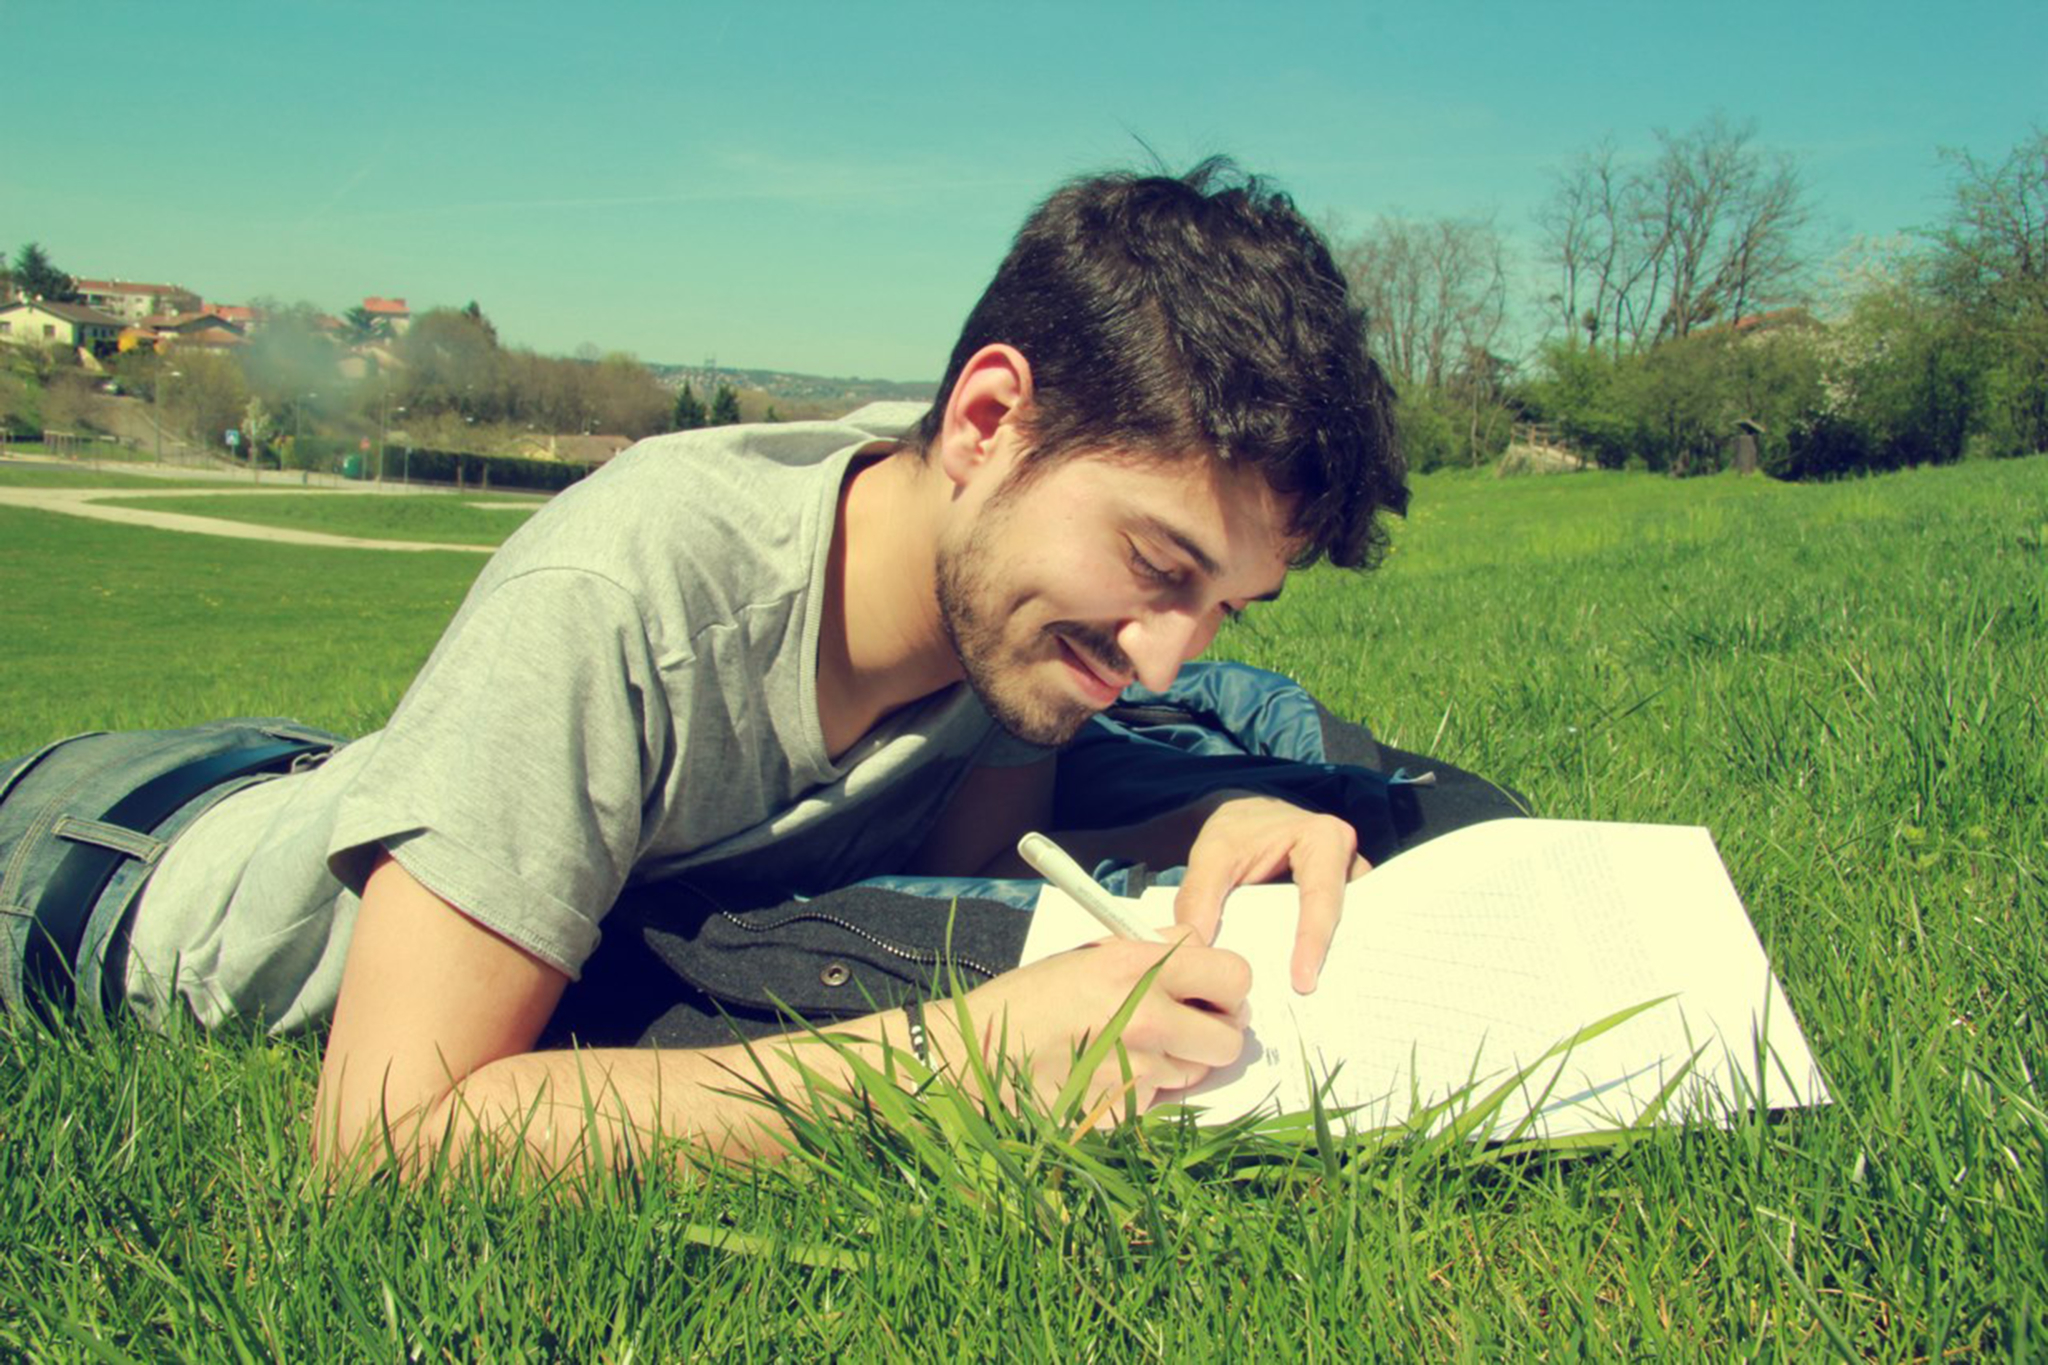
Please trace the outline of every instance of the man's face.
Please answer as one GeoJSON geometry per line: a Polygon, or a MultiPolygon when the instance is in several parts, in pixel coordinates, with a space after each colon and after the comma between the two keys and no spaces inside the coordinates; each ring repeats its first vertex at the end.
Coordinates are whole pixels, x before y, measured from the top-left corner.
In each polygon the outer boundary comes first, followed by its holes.
{"type": "Polygon", "coordinates": [[[1164,691],[1182,665],[1205,649],[1225,616],[1278,593],[1294,546],[1285,533],[1286,507],[1259,475],[1234,471],[1201,454],[1165,463],[1076,454],[1027,479],[1018,480],[1014,464],[988,472],[998,482],[939,547],[937,586],[942,619],[970,684],[999,725],[1031,743],[1063,744],[1133,681],[1164,691]]]}

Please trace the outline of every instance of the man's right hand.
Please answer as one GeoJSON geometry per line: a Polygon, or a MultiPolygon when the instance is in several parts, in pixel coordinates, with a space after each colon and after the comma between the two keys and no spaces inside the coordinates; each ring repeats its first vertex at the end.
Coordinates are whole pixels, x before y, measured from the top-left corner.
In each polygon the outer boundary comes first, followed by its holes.
{"type": "MultiPolygon", "coordinates": [[[[964,997],[979,1049],[990,1062],[999,1043],[1028,1064],[1031,1084],[1040,1100],[1050,1101],[1067,1082],[1079,1050],[1107,1026],[1148,971],[1165,961],[1119,1036],[1124,1062],[1112,1050],[1088,1082],[1084,1111],[1106,1119],[1126,1108],[1124,1065],[1130,1067],[1130,1097],[1141,1112],[1162,1092],[1184,1089],[1237,1060],[1243,1046],[1252,971],[1241,955],[1204,945],[1189,929],[1176,928],[1160,942],[1108,940],[1046,958],[993,979],[964,997]]],[[[948,1039],[957,1039],[953,1009],[946,1001],[927,1006],[927,1021],[943,1023],[948,1039]]]]}

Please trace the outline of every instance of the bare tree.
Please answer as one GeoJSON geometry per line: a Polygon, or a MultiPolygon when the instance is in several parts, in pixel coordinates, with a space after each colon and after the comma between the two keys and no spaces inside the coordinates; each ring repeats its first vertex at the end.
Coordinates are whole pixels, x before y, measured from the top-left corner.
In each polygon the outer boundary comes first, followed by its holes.
{"type": "Polygon", "coordinates": [[[1338,256],[1367,315],[1370,345],[1377,359],[1397,377],[1435,389],[1444,386],[1469,354],[1491,352],[1505,320],[1506,274],[1502,241],[1490,220],[1442,218],[1421,221],[1383,215],[1366,234],[1341,246],[1338,256]]]}
{"type": "Polygon", "coordinates": [[[1719,115],[1684,133],[1657,132],[1658,155],[1646,164],[1626,165],[1610,144],[1601,144],[1567,164],[1537,218],[1559,287],[1549,298],[1558,322],[1593,345],[1608,344],[1617,354],[1689,335],[1703,324],[1732,322],[1801,297],[1807,265],[1805,234],[1810,215],[1803,183],[1793,163],[1756,147],[1754,125],[1732,125],[1719,115]]]}
{"type": "Polygon", "coordinates": [[[1624,181],[1613,144],[1605,142],[1581,154],[1560,173],[1551,197],[1536,213],[1546,253],[1557,274],[1557,290],[1547,299],[1564,333],[1584,332],[1589,342],[1596,345],[1606,327],[1608,302],[1615,292],[1615,275],[1623,239],[1621,199],[1624,181]]]}
{"type": "Polygon", "coordinates": [[[1935,234],[1934,281],[1939,292],[1959,308],[1966,334],[1979,338],[1989,360],[1989,419],[1994,446],[2006,454],[2048,450],[2048,132],[2036,129],[2000,162],[1986,162],[1959,150],[1942,154],[1956,169],[1955,199],[1947,223],[1935,234]]]}
{"type": "Polygon", "coordinates": [[[1942,155],[1956,170],[1955,202],[1948,223],[1935,235],[1944,285],[1963,302],[2005,311],[2048,313],[2048,132],[2037,130],[1999,163],[1984,162],[1964,150],[1946,150],[1942,155]]]}

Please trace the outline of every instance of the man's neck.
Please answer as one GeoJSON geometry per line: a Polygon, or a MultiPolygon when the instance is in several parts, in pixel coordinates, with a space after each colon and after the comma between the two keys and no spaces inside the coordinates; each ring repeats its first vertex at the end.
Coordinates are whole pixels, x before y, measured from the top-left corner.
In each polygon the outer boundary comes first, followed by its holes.
{"type": "Polygon", "coordinates": [[[841,491],[828,568],[817,676],[819,711],[829,752],[837,758],[889,713],[959,680],[962,673],[941,621],[936,592],[936,546],[944,476],[906,451],[856,463],[841,491]]]}

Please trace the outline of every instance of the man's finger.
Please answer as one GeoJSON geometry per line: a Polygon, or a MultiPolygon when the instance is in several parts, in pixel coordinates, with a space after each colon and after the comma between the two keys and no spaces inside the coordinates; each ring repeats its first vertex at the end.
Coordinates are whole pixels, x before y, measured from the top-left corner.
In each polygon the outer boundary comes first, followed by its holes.
{"type": "Polygon", "coordinates": [[[1295,944],[1291,960],[1291,981],[1297,993],[1306,994],[1315,990],[1343,910],[1343,885],[1325,872],[1319,874],[1297,870],[1300,895],[1300,913],[1295,944]]]}
{"type": "Polygon", "coordinates": [[[1224,899],[1237,883],[1230,865],[1222,858],[1198,845],[1191,855],[1187,870],[1175,899],[1174,911],[1176,923],[1192,927],[1206,943],[1212,943],[1220,922],[1224,899]]]}
{"type": "Polygon", "coordinates": [[[1306,839],[1292,851],[1293,873],[1299,889],[1300,913],[1296,939],[1290,965],[1291,982],[1297,993],[1306,994],[1315,990],[1343,911],[1345,883],[1370,866],[1358,856],[1348,826],[1334,825],[1325,832],[1333,837],[1306,839]]]}
{"type": "Polygon", "coordinates": [[[1190,949],[1178,952],[1162,971],[1160,983],[1176,1000],[1200,1000],[1227,1013],[1236,1009],[1248,996],[1252,983],[1250,964],[1240,954],[1220,949],[1190,949]]]}

